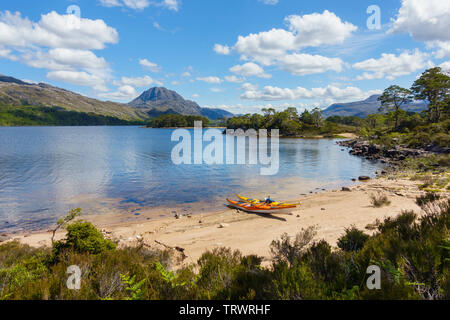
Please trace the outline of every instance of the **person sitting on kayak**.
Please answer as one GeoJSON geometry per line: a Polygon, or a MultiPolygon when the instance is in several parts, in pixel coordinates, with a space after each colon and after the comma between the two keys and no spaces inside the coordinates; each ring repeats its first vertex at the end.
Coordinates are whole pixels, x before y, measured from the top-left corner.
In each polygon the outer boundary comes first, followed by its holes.
{"type": "Polygon", "coordinates": [[[274,202],[272,199],[271,200],[269,195],[268,197],[266,197],[264,202],[267,204],[270,204],[274,202]]]}

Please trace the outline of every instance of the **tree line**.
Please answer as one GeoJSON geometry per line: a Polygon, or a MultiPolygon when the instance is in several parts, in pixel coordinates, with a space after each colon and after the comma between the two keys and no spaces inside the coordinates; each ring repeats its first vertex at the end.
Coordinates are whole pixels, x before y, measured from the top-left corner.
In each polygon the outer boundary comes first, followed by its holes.
{"type": "Polygon", "coordinates": [[[272,108],[262,109],[262,114],[254,113],[228,119],[225,126],[230,129],[279,129],[282,136],[299,136],[319,134],[331,135],[346,132],[354,132],[367,137],[379,137],[401,135],[410,140],[415,132],[424,135],[423,143],[433,141],[433,135],[437,135],[442,144],[448,144],[449,138],[450,93],[450,77],[438,67],[426,70],[413,84],[410,89],[403,88],[397,85],[393,85],[385,89],[379,100],[381,104],[380,113],[372,114],[363,119],[355,116],[332,116],[325,119],[322,114],[322,110],[314,107],[311,111],[306,110],[299,114],[296,108],[290,107],[283,111],[277,111],[272,108]],[[404,108],[414,100],[426,101],[429,107],[420,114],[405,111],[404,108]]]}

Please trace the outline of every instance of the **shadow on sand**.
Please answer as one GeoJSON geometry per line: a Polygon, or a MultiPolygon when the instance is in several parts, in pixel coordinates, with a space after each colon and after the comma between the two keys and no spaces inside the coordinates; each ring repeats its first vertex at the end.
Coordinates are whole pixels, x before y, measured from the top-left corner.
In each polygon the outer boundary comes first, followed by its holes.
{"type": "Polygon", "coordinates": [[[228,205],[224,205],[227,207],[233,210],[238,210],[246,213],[250,215],[256,215],[264,218],[277,220],[286,222],[287,220],[284,218],[275,216],[271,214],[259,213],[246,212],[246,211],[238,209],[234,207],[228,205]]]}

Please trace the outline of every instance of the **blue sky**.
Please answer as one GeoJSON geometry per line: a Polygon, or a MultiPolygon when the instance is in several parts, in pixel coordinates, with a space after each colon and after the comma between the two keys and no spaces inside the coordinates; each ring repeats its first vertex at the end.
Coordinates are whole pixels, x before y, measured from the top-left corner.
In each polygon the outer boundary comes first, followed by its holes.
{"type": "Polygon", "coordinates": [[[62,0],[47,1],[2,0],[0,11],[0,73],[35,82],[44,82],[99,99],[128,102],[151,86],[165,86],[198,103],[202,106],[219,107],[238,113],[255,112],[264,107],[270,106],[280,109],[291,106],[301,109],[363,99],[393,84],[409,87],[419,74],[432,65],[450,69],[450,1],[435,0],[349,1],[245,0],[62,0]],[[369,5],[377,5],[380,10],[380,29],[367,28],[367,20],[373,13],[366,13],[369,5]]]}

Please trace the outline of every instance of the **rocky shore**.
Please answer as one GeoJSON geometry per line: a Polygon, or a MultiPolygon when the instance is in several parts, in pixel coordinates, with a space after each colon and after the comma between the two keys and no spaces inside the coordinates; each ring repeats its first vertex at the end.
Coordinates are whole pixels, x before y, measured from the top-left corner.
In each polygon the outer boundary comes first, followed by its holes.
{"type": "Polygon", "coordinates": [[[391,163],[404,160],[409,157],[419,157],[438,153],[442,154],[450,152],[450,148],[442,148],[433,145],[429,145],[424,148],[415,149],[403,147],[404,146],[397,145],[391,148],[386,148],[379,145],[370,143],[369,141],[356,139],[337,142],[341,146],[351,148],[350,154],[360,156],[370,160],[379,160],[384,163],[391,163]]]}

